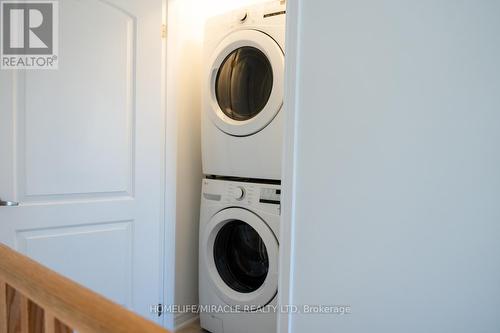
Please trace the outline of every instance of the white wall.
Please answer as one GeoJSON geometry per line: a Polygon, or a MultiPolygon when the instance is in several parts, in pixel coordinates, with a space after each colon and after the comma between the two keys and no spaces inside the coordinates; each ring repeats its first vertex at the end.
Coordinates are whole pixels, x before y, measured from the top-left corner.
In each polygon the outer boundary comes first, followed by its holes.
{"type": "Polygon", "coordinates": [[[500,326],[500,1],[325,0],[321,1],[291,0],[300,2],[299,68],[296,140],[296,193],[292,298],[293,304],[347,304],[352,306],[352,315],[294,315],[291,320],[292,332],[499,332],[500,326]]]}
{"type": "MultiPolygon", "coordinates": [[[[202,172],[201,167],[200,117],[201,97],[201,55],[204,25],[207,18],[238,7],[264,1],[260,0],[168,0],[167,70],[167,172],[166,181],[167,185],[166,226],[166,268],[165,304],[190,305],[198,303],[198,230],[202,172]]],[[[166,314],[165,325],[171,329],[189,320],[194,314],[174,315],[166,314]]]]}

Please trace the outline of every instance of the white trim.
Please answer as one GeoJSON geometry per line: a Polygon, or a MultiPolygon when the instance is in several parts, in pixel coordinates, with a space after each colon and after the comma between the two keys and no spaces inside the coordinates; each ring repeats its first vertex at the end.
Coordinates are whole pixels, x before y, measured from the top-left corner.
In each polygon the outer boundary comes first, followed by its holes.
{"type": "MultiPolygon", "coordinates": [[[[161,65],[161,71],[162,75],[161,80],[161,86],[162,96],[161,105],[164,115],[164,123],[162,136],[164,141],[162,146],[163,150],[161,153],[162,164],[161,168],[162,172],[161,176],[162,190],[161,199],[164,204],[161,207],[161,216],[162,220],[160,226],[160,230],[159,234],[160,240],[160,277],[160,295],[158,295],[158,303],[164,304],[165,300],[165,295],[171,293],[166,282],[169,278],[166,274],[168,274],[167,259],[169,253],[165,247],[170,243],[165,222],[167,218],[166,211],[166,197],[167,193],[166,178],[168,168],[167,161],[167,156],[168,152],[167,147],[167,92],[166,88],[167,74],[166,68],[167,64],[167,49],[166,40],[163,38],[162,43],[161,52],[162,56],[161,65]]],[[[166,25],[167,19],[167,0],[162,0],[162,25],[166,25]]],[[[165,316],[156,320],[157,323],[165,327],[165,316]]]]}
{"type": "MultiPolygon", "coordinates": [[[[168,60],[173,52],[172,48],[169,48],[170,40],[168,37],[168,13],[170,0],[163,0],[163,23],[167,28],[167,38],[163,39],[164,56],[163,59],[164,64],[162,71],[164,74],[165,107],[166,111],[165,120],[165,150],[164,163],[165,177],[164,182],[165,186],[164,205],[164,247],[163,268],[163,287],[162,304],[166,305],[175,303],[175,252],[176,218],[177,162],[177,118],[175,106],[175,95],[170,93],[170,86],[175,84],[173,76],[174,71],[171,70],[173,65],[168,60]]],[[[164,313],[162,317],[162,326],[170,330],[174,328],[176,319],[173,313],[164,313]]]]}
{"type": "MultiPolygon", "coordinates": [[[[296,159],[297,137],[296,129],[297,123],[298,93],[300,84],[299,79],[300,36],[299,35],[301,22],[299,14],[301,5],[301,0],[288,0],[287,5],[286,31],[285,88],[284,106],[285,114],[283,159],[282,174],[282,213],[280,231],[280,259],[278,304],[283,305],[293,304],[293,278],[294,268],[293,264],[295,255],[294,242],[295,218],[296,178],[296,159]]],[[[279,312],[277,332],[282,333],[292,332],[291,314],[279,312]]]]}

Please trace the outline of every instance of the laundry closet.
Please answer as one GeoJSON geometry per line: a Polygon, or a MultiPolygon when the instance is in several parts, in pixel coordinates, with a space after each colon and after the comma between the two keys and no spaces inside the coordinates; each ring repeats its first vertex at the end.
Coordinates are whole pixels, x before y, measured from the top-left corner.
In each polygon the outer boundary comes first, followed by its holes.
{"type": "MultiPolygon", "coordinates": [[[[283,1],[169,1],[167,37],[167,161],[176,161],[174,165],[167,165],[167,202],[175,202],[170,211],[167,206],[167,221],[175,221],[168,230],[176,241],[175,256],[167,257],[167,267],[176,266],[174,271],[166,270],[165,302],[178,305],[225,306],[241,310],[236,313],[222,311],[200,311],[201,327],[214,333],[231,332],[245,332],[250,328],[263,333],[276,331],[276,313],[257,314],[257,310],[277,304],[282,149],[283,141],[283,118],[285,27],[286,8],[283,1]]],[[[180,327],[197,315],[192,313],[179,313],[166,319],[169,327],[180,327]]]]}

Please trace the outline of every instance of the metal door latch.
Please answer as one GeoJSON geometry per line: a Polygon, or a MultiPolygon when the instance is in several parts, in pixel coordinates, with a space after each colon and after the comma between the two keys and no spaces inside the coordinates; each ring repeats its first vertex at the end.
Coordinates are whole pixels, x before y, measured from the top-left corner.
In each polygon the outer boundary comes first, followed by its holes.
{"type": "Polygon", "coordinates": [[[8,207],[15,206],[19,206],[19,203],[17,202],[9,201],[5,201],[0,198],[0,207],[3,206],[10,206],[8,207]]]}

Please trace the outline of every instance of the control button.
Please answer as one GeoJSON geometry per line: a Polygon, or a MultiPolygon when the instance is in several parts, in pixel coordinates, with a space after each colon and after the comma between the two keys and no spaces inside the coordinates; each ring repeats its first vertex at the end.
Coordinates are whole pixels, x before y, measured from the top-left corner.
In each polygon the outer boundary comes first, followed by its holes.
{"type": "Polygon", "coordinates": [[[243,187],[236,187],[234,190],[233,194],[235,199],[237,200],[241,200],[243,199],[245,195],[245,191],[243,187]]]}

